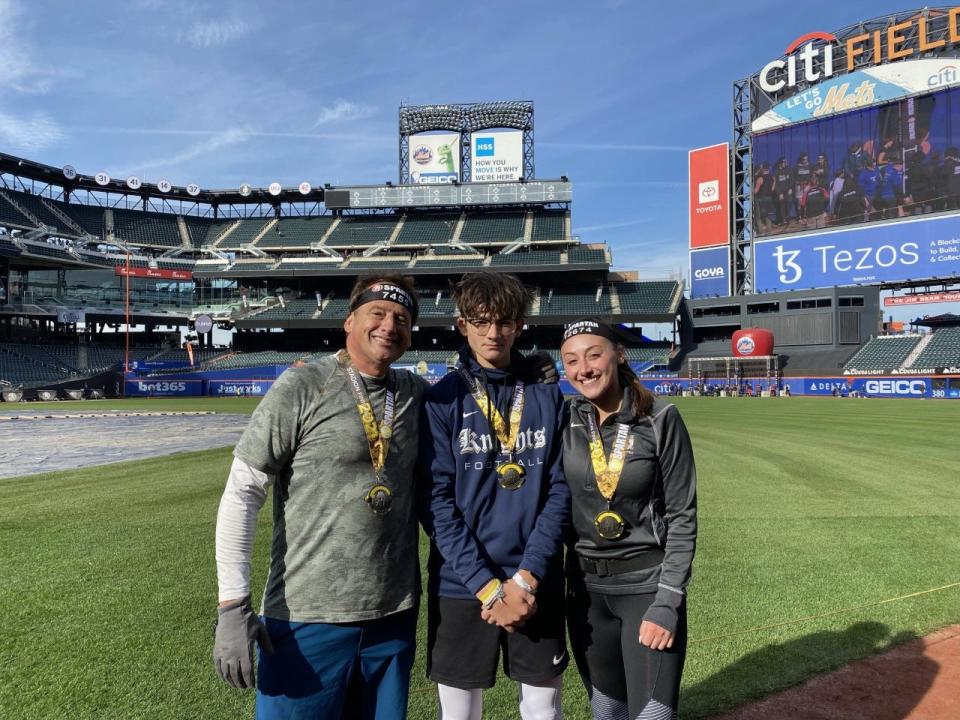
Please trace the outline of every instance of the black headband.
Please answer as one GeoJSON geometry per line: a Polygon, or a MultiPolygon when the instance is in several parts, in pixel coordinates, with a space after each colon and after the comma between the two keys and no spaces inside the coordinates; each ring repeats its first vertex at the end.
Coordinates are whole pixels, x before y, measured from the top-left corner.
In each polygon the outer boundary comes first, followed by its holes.
{"type": "Polygon", "coordinates": [[[608,325],[592,320],[581,320],[567,327],[563,335],[562,343],[573,337],[582,334],[590,334],[606,338],[615,344],[619,344],[621,342],[613,328],[608,325]]]}
{"type": "Polygon", "coordinates": [[[375,283],[362,292],[350,305],[349,312],[352,312],[362,305],[373,301],[389,301],[399,304],[408,310],[413,321],[416,321],[416,304],[413,298],[403,287],[390,283],[375,283]]]}

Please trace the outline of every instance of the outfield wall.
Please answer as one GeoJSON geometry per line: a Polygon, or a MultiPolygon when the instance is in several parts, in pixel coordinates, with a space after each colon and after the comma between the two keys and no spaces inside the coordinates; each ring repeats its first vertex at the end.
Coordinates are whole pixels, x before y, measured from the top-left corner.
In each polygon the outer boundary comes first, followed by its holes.
{"type": "MultiPolygon", "coordinates": [[[[126,397],[172,396],[263,396],[288,365],[276,365],[266,367],[141,377],[130,375],[126,381],[126,397]]],[[[960,376],[895,376],[872,376],[786,377],[781,380],[780,389],[788,388],[793,396],[832,396],[835,391],[843,397],[855,392],[863,397],[960,399],[960,376]]],[[[670,395],[674,389],[689,390],[693,383],[686,378],[665,377],[661,378],[641,378],[642,385],[661,395],[670,395]]],[[[408,370],[423,377],[432,384],[448,373],[448,367],[442,363],[421,363],[417,365],[397,364],[395,368],[408,370]]],[[[746,377],[742,382],[751,386],[755,394],[768,389],[769,380],[765,377],[746,377]]],[[[560,389],[566,394],[577,394],[563,375],[561,367],[560,389]]],[[[718,388],[726,384],[721,379],[705,382],[709,386],[718,388]]],[[[641,370],[639,363],[634,370],[641,370]]]]}

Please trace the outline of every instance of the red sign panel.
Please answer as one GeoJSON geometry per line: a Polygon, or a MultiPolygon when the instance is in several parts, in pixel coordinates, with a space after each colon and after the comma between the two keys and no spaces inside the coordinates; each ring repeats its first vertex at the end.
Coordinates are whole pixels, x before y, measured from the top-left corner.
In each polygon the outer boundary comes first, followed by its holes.
{"type": "Polygon", "coordinates": [[[730,225],[729,148],[727,142],[718,145],[691,150],[689,154],[689,248],[694,249],[727,245],[730,239],[730,225]]]}
{"type": "Polygon", "coordinates": [[[192,280],[192,272],[188,271],[154,268],[135,267],[131,266],[129,270],[124,266],[115,266],[115,275],[120,276],[125,276],[173,280],[192,280]]]}
{"type": "Polygon", "coordinates": [[[920,304],[948,302],[960,302],[960,291],[950,291],[952,292],[927,293],[899,296],[889,296],[884,298],[884,306],[894,306],[920,304]]]}

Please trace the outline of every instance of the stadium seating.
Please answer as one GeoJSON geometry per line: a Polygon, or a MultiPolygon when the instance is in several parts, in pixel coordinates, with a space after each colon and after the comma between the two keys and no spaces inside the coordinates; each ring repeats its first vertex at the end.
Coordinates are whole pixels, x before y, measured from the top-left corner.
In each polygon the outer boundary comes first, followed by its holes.
{"type": "Polygon", "coordinates": [[[242,259],[235,262],[229,269],[233,271],[262,271],[271,270],[277,263],[276,258],[257,258],[255,259],[242,259]]]}
{"type": "Polygon", "coordinates": [[[934,331],[927,345],[913,361],[910,368],[934,369],[944,367],[960,367],[960,327],[944,327],[934,331]]]}
{"type": "Polygon", "coordinates": [[[72,262],[76,259],[64,247],[42,242],[24,241],[24,252],[32,254],[55,258],[72,262]]]}
{"type": "MultiPolygon", "coordinates": [[[[28,218],[20,213],[13,205],[6,201],[2,195],[0,195],[0,224],[22,227],[33,227],[34,225],[28,218]]],[[[9,193],[12,198],[13,193],[9,193]]]]}
{"type": "Polygon", "coordinates": [[[436,290],[418,289],[419,311],[421,317],[437,317],[454,318],[456,311],[455,306],[448,290],[441,291],[439,300],[436,298],[438,294],[436,290]]]}
{"type": "Polygon", "coordinates": [[[525,212],[490,212],[468,214],[461,233],[460,240],[466,243],[476,243],[480,242],[493,243],[509,243],[523,237],[524,233],[525,212]]]}
{"type": "Polygon", "coordinates": [[[215,220],[208,218],[185,216],[184,219],[191,241],[192,246],[196,248],[213,245],[217,239],[225,230],[236,222],[236,219],[220,220],[215,220]]]}
{"type": "Polygon", "coordinates": [[[250,368],[271,365],[288,365],[300,360],[308,361],[312,357],[311,353],[302,351],[294,352],[265,351],[228,354],[204,364],[204,369],[213,370],[220,370],[250,368]]]}
{"type": "Polygon", "coordinates": [[[888,371],[900,367],[920,340],[921,335],[904,335],[880,336],[873,338],[844,365],[844,372],[853,374],[867,372],[888,371]]]}
{"type": "Polygon", "coordinates": [[[335,219],[330,216],[321,216],[317,217],[284,217],[256,243],[258,248],[289,248],[308,249],[312,243],[319,242],[335,219]]]}
{"type": "Polygon", "coordinates": [[[573,246],[568,251],[568,263],[573,264],[606,264],[606,257],[603,249],[588,248],[583,246],[573,246]]]}
{"type": "Polygon", "coordinates": [[[453,268],[476,268],[483,263],[479,256],[472,256],[470,257],[462,257],[440,258],[434,257],[418,258],[414,267],[417,268],[442,268],[446,267],[453,268]]]}
{"type": "Polygon", "coordinates": [[[539,315],[566,315],[580,317],[611,313],[611,309],[609,292],[605,289],[597,301],[597,285],[585,286],[587,285],[552,289],[544,288],[541,294],[539,308],[539,315]]]}
{"type": "Polygon", "coordinates": [[[286,301],[286,307],[282,307],[279,303],[272,305],[265,310],[255,314],[258,319],[309,319],[313,318],[317,311],[317,307],[316,298],[310,299],[295,299],[286,301]]]}
{"type": "Polygon", "coordinates": [[[399,364],[414,364],[419,362],[436,363],[449,363],[456,360],[457,355],[456,351],[450,350],[412,350],[405,353],[401,357],[397,362],[399,364]]]}
{"type": "Polygon", "coordinates": [[[367,246],[386,241],[392,235],[397,223],[397,217],[390,215],[372,215],[368,216],[343,216],[324,244],[331,247],[367,246]]]}
{"type": "Polygon", "coordinates": [[[182,243],[179,232],[176,216],[167,214],[129,210],[113,209],[114,225],[114,236],[119,240],[128,244],[140,245],[154,247],[179,247],[182,243]]]}
{"type": "Polygon", "coordinates": [[[406,245],[411,244],[422,245],[440,243],[445,243],[453,236],[456,225],[459,220],[459,214],[444,214],[442,215],[410,215],[406,217],[404,224],[394,243],[396,245],[406,245]]]}
{"type": "Polygon", "coordinates": [[[47,200],[47,202],[54,205],[67,215],[78,225],[91,235],[101,239],[105,238],[104,208],[96,205],[86,205],[78,203],[69,203],[53,200],[47,200]]]}
{"type": "Polygon", "coordinates": [[[634,282],[620,283],[615,286],[619,297],[620,310],[625,313],[632,312],[669,313],[680,290],[679,283],[675,281],[648,281],[644,282],[634,282]]]}
{"type": "Polygon", "coordinates": [[[35,216],[44,224],[52,228],[59,235],[75,236],[79,234],[50,211],[41,200],[39,196],[24,192],[16,192],[10,191],[10,196],[22,207],[35,216]]]}
{"type": "Polygon", "coordinates": [[[566,226],[566,213],[563,211],[540,210],[533,213],[533,217],[532,234],[531,239],[536,242],[564,240],[567,239],[566,226]]]}
{"type": "Polygon", "coordinates": [[[659,365],[667,365],[669,362],[670,348],[666,347],[654,347],[642,348],[626,348],[626,354],[628,361],[635,362],[647,362],[659,365]]]}
{"type": "MultiPolygon", "coordinates": [[[[463,255],[470,254],[470,251],[450,245],[435,245],[430,247],[434,256],[463,255]]],[[[482,259],[482,255],[478,253],[476,255],[477,259],[482,259]]]]}
{"type": "Polygon", "coordinates": [[[222,240],[217,244],[217,248],[226,250],[233,249],[239,249],[252,243],[268,223],[272,222],[275,219],[271,217],[259,217],[255,218],[248,218],[241,220],[239,225],[234,229],[222,240]]]}
{"type": "Polygon", "coordinates": [[[491,264],[495,266],[504,266],[508,265],[519,266],[526,266],[530,265],[537,266],[554,266],[560,264],[561,255],[560,251],[526,250],[519,250],[509,254],[493,254],[491,260],[491,264]]]}

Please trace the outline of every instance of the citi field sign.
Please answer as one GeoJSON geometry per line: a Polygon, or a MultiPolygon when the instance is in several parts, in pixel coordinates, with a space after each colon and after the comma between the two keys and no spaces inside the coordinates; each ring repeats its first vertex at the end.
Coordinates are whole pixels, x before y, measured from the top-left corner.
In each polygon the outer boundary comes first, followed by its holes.
{"type": "Polygon", "coordinates": [[[931,19],[918,13],[915,17],[880,29],[840,38],[832,33],[817,31],[800,36],[787,46],[784,57],[767,63],[755,77],[760,88],[769,93],[791,92],[801,84],[807,89],[795,93],[754,119],[751,128],[756,133],[789,124],[862,108],[916,94],[934,92],[960,83],[957,60],[951,57],[921,58],[923,54],[955,48],[960,56],[960,7],[955,7],[931,19]]]}

